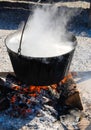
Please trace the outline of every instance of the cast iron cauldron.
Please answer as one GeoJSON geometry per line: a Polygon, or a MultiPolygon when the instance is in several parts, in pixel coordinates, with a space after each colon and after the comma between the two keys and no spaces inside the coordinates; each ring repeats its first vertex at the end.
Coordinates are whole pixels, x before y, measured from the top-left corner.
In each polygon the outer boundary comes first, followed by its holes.
{"type": "MultiPolygon", "coordinates": [[[[77,44],[75,36],[70,36],[69,38],[73,43],[73,50],[68,53],[65,53],[67,54],[51,57],[40,58],[38,57],[29,57],[22,55],[19,53],[17,53],[11,50],[7,45],[7,40],[8,36],[5,41],[7,49],[7,50],[9,54],[14,71],[17,78],[24,83],[28,84],[29,85],[41,86],[44,85],[49,85],[57,83],[65,77],[63,76],[66,76],[68,72],[71,62],[76,45],[77,44]]],[[[20,51],[20,48],[19,49],[20,51]]]]}

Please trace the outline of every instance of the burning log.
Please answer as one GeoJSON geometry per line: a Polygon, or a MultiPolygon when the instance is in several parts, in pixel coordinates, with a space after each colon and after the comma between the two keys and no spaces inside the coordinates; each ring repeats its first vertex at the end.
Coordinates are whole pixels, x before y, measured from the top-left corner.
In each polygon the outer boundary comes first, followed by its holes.
{"type": "MultiPolygon", "coordinates": [[[[4,103],[4,101],[6,99],[8,99],[9,104],[11,104],[12,110],[10,113],[10,115],[14,116],[15,117],[23,116],[23,117],[30,113],[32,113],[32,107],[31,109],[32,105],[34,107],[38,102],[36,97],[39,95],[42,89],[46,90],[48,89],[47,86],[28,86],[23,84],[13,76],[9,74],[8,76],[7,74],[6,80],[1,78],[0,79],[0,90],[3,96],[1,99],[1,103],[4,103]],[[3,100],[3,97],[5,97],[5,99],[3,100]]],[[[8,103],[6,102],[5,102],[6,104],[8,103]]],[[[4,110],[3,107],[2,110],[4,110]]],[[[5,104],[4,106],[6,106],[5,104]]],[[[7,110],[7,107],[6,108],[7,110]]]]}
{"type": "Polygon", "coordinates": [[[8,90],[10,93],[11,90],[16,91],[20,89],[21,89],[21,87],[12,83],[7,81],[8,80],[5,81],[4,79],[0,78],[0,89],[1,91],[6,90],[8,90]]]}
{"type": "Polygon", "coordinates": [[[3,98],[1,98],[0,103],[2,107],[0,107],[0,110],[4,110],[10,107],[10,103],[11,104],[13,111],[12,113],[11,111],[11,115],[15,117],[19,117],[19,115],[26,116],[26,114],[31,112],[31,111],[28,106],[28,105],[30,102],[30,101],[27,97],[23,96],[22,92],[23,94],[24,92],[22,91],[24,91],[21,86],[16,85],[12,83],[8,80],[6,80],[6,81],[0,78],[0,90],[3,96],[3,98]],[[15,112],[16,111],[18,112],[15,112]]]}
{"type": "MultiPolygon", "coordinates": [[[[33,111],[34,107],[36,108],[36,106],[38,107],[40,103],[40,107],[42,105],[45,109],[49,109],[52,107],[51,106],[55,108],[55,112],[57,110],[59,114],[58,114],[60,117],[60,113],[65,113],[65,111],[67,111],[71,108],[77,108],[81,110],[83,109],[79,95],[79,92],[77,91],[76,84],[74,81],[72,76],[71,73],[70,74],[57,84],[55,84],[48,86],[27,86],[27,85],[20,82],[16,77],[11,75],[12,74],[7,75],[6,80],[1,78],[0,79],[0,91],[2,96],[0,102],[0,104],[4,104],[4,107],[0,108],[0,110],[4,110],[6,107],[6,110],[10,106],[12,107],[10,112],[12,116],[17,117],[22,116],[24,117],[30,113],[30,115],[33,111]],[[46,105],[51,107],[49,107],[45,108],[46,106],[46,105]],[[47,99],[46,100],[46,101],[43,100],[47,99]],[[7,104],[7,108],[6,106],[7,104]]],[[[35,111],[36,115],[39,111],[39,108],[37,113],[36,109],[35,111]]],[[[57,118],[57,113],[56,116],[57,118]]],[[[53,115],[55,115],[54,113],[53,115]]]]}
{"type": "Polygon", "coordinates": [[[83,110],[83,108],[79,94],[78,90],[77,92],[76,92],[72,95],[71,95],[65,100],[65,104],[69,106],[74,108],[78,108],[79,110],[83,110]]]}
{"type": "Polygon", "coordinates": [[[61,94],[59,100],[58,98],[58,103],[57,104],[58,108],[55,108],[58,110],[59,114],[60,115],[65,113],[65,114],[69,112],[70,109],[75,108],[80,109],[78,110],[83,110],[83,108],[79,94],[78,90],[77,89],[76,83],[74,81],[71,73],[69,73],[68,76],[67,76],[58,84],[60,85],[61,83],[61,94]]]}

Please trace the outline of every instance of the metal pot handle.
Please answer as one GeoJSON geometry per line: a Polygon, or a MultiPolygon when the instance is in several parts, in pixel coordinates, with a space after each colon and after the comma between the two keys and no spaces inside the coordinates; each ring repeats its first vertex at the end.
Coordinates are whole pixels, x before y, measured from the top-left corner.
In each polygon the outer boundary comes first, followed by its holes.
{"type": "Polygon", "coordinates": [[[27,20],[24,24],[21,35],[20,42],[18,50],[18,55],[21,55],[21,47],[23,36],[27,22],[27,20]]]}

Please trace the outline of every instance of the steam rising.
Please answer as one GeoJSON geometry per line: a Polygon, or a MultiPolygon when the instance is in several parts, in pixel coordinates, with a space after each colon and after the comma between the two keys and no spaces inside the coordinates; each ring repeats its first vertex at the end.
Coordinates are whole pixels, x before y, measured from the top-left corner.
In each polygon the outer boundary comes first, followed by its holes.
{"type": "MultiPolygon", "coordinates": [[[[72,12],[67,14],[68,13],[64,10],[61,10],[56,7],[52,6],[53,7],[46,6],[44,6],[40,8],[38,6],[35,10],[34,8],[33,14],[28,18],[28,21],[26,25],[26,29],[25,29],[22,41],[21,52],[22,55],[30,56],[35,57],[48,57],[60,55],[67,53],[73,49],[73,44],[72,42],[68,40],[68,34],[66,28],[68,22],[71,16],[73,15],[72,12]]],[[[20,32],[15,34],[10,38],[6,41],[8,42],[8,47],[12,49],[13,51],[17,52],[19,47],[21,32],[20,30],[20,32]]]]}

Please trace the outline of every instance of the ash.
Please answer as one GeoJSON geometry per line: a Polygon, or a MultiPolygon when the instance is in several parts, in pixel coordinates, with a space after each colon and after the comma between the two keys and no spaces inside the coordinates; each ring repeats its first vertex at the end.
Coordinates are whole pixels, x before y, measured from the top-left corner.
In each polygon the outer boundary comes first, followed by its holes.
{"type": "Polygon", "coordinates": [[[34,91],[34,86],[29,87],[31,88],[26,88],[26,86],[25,85],[20,83],[14,76],[10,75],[9,74],[6,78],[6,80],[0,79],[0,105],[1,103],[0,110],[0,129],[3,130],[38,130],[53,130],[53,129],[57,130],[72,129],[76,130],[80,128],[79,127],[78,125],[83,112],[79,111],[83,109],[81,103],[80,105],[76,104],[75,106],[73,102],[70,102],[70,98],[72,99],[73,94],[74,96],[74,97],[78,95],[74,81],[71,79],[69,79],[64,83],[56,87],[56,85],[48,86],[43,86],[42,90],[40,86],[37,86],[34,91]],[[14,84],[16,83],[19,85],[18,86],[14,84]],[[30,92],[28,91],[31,90],[30,92]],[[70,93],[69,91],[70,89],[70,93]]]}

